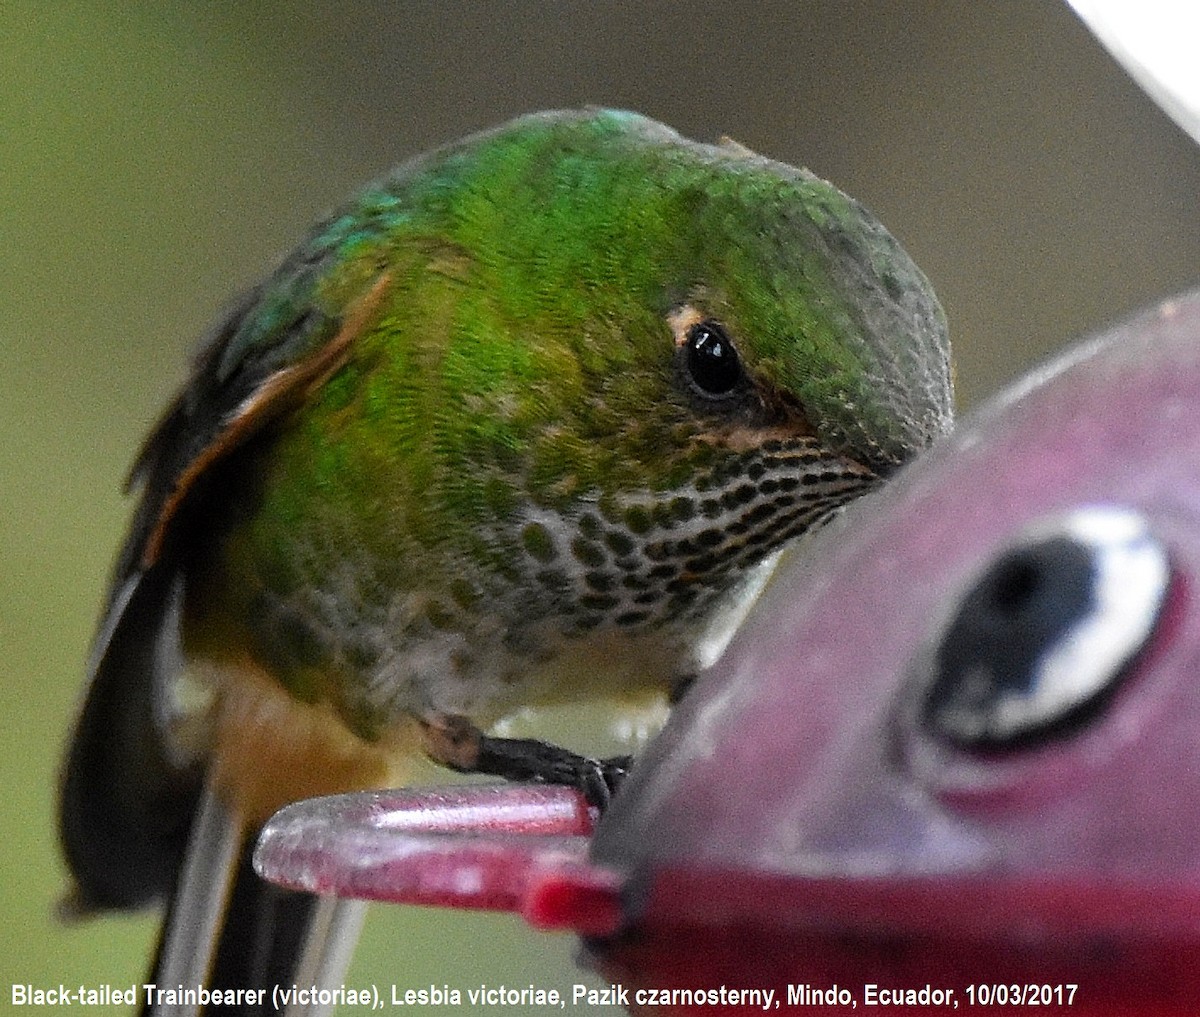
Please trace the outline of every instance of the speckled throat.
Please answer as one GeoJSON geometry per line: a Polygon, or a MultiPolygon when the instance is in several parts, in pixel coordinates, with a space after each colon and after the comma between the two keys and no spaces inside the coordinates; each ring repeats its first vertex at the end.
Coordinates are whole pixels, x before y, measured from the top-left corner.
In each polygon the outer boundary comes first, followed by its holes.
{"type": "Polygon", "coordinates": [[[522,563],[522,594],[526,602],[543,600],[540,590],[550,593],[565,636],[574,637],[608,624],[629,631],[692,621],[707,612],[738,575],[784,543],[823,521],[832,511],[876,482],[877,476],[858,464],[830,456],[815,439],[771,440],[754,449],[726,457],[687,486],[669,492],[628,494],[567,516],[530,508],[522,535],[527,557],[522,563]]]}

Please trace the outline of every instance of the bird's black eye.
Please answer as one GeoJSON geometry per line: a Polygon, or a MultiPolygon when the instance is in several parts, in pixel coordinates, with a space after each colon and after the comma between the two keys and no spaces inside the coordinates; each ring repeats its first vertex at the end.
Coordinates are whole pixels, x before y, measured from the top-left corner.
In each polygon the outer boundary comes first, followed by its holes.
{"type": "Polygon", "coordinates": [[[721,326],[714,321],[703,321],[690,325],[685,338],[685,356],[687,371],[693,383],[703,394],[714,397],[724,396],[732,392],[742,379],[743,373],[738,355],[731,341],[721,326]]]}

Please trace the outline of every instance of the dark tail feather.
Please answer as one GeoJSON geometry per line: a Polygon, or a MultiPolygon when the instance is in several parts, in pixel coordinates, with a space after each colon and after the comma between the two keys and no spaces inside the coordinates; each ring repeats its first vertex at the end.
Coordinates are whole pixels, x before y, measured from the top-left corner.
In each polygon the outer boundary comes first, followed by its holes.
{"type": "MultiPolygon", "coordinates": [[[[203,794],[176,889],[172,896],[150,981],[164,989],[205,985],[210,990],[240,990],[243,996],[240,1006],[221,1005],[219,1013],[244,1017],[277,1013],[286,1005],[288,1016],[325,1014],[329,1008],[314,1005],[296,1006],[285,993],[291,988],[341,984],[355,943],[363,906],[357,902],[334,901],[283,889],[264,882],[253,871],[250,859],[253,839],[211,788],[203,794]]],[[[143,1010],[144,1017],[184,1017],[203,1012],[202,1008],[159,1006],[149,998],[143,1010]]]]}
{"type": "MultiPolygon", "coordinates": [[[[318,907],[318,898],[265,884],[253,873],[247,853],[238,865],[233,888],[219,931],[210,973],[181,971],[199,958],[168,957],[168,942],[179,922],[189,920],[179,914],[178,898],[172,898],[149,981],[163,988],[192,987],[202,984],[213,990],[233,990],[262,989],[261,997],[252,997],[240,1007],[221,1006],[216,1012],[238,1017],[275,1013],[273,987],[289,988],[298,980],[301,956],[318,907]]],[[[142,1017],[161,1017],[171,1010],[155,1006],[153,999],[146,999],[142,1017]]]]}
{"type": "Polygon", "coordinates": [[[165,894],[171,887],[184,848],[200,785],[200,771],[172,757],[164,728],[169,722],[169,677],[177,671],[179,655],[177,618],[182,591],[174,573],[161,568],[129,577],[116,592],[95,645],[86,697],[74,730],[62,780],[59,821],[62,845],[77,883],[74,905],[82,912],[105,908],[138,908],[165,894]]]}
{"type": "Polygon", "coordinates": [[[287,890],[265,883],[254,873],[247,853],[241,860],[225,926],[219,946],[211,981],[214,988],[235,989],[250,986],[267,988],[262,1009],[245,1011],[249,1013],[273,1013],[271,989],[276,986],[291,987],[297,980],[306,942],[316,916],[318,899],[311,895],[287,890]]]}

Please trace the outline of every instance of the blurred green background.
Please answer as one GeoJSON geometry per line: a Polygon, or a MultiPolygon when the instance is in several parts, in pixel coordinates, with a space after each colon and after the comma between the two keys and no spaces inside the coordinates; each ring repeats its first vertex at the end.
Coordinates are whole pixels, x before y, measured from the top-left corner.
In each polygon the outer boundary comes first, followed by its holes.
{"type": "MultiPolygon", "coordinates": [[[[871,205],[930,275],[946,306],[955,339],[961,402],[967,407],[1073,336],[1200,279],[1200,154],[1115,67],[1065,8],[1049,1],[963,2],[558,3],[510,3],[0,4],[0,520],[0,645],[4,649],[0,883],[0,982],[130,984],[142,975],[155,924],[148,918],[114,919],[66,929],[51,920],[51,903],[64,885],[52,822],[57,764],[107,575],[128,511],[118,486],[138,441],[183,375],[195,338],[228,297],[263,271],[313,220],[357,186],[411,153],[526,110],[595,102],[639,109],[699,138],[728,134],[758,151],[812,168],[871,205]]],[[[513,920],[376,908],[355,971],[382,984],[570,984],[577,979],[569,938],[535,936],[513,920]]]]}

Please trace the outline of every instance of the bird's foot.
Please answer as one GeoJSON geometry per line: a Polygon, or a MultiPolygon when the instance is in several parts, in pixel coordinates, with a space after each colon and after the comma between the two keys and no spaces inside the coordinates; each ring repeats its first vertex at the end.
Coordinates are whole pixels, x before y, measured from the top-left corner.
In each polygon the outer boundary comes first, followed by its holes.
{"type": "Polygon", "coordinates": [[[544,783],[571,787],[581,792],[589,803],[603,812],[631,765],[631,757],[627,756],[599,759],[583,756],[557,746],[533,739],[510,739],[486,735],[463,717],[442,717],[424,724],[425,748],[428,755],[435,761],[459,772],[485,774],[516,782],[544,783]]]}

